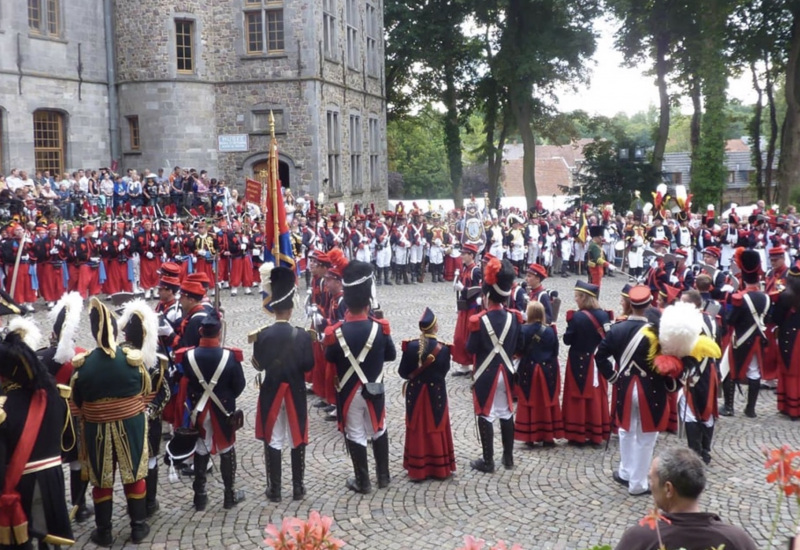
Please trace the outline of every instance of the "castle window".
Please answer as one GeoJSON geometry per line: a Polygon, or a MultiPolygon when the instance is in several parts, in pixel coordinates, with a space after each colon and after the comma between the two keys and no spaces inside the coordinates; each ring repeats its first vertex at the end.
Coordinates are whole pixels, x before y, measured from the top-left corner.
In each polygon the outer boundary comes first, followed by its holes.
{"type": "Polygon", "coordinates": [[[245,23],[245,43],[247,55],[272,54],[283,53],[285,46],[283,7],[283,0],[246,0],[245,23]],[[259,8],[254,10],[250,8],[259,8]]]}
{"type": "Polygon", "coordinates": [[[379,188],[380,184],[379,167],[380,133],[379,126],[379,120],[375,117],[370,117],[368,122],[369,158],[369,168],[370,184],[373,189],[379,188]]]}
{"type": "Polygon", "coordinates": [[[338,60],[337,50],[338,52],[337,43],[336,20],[335,9],[335,0],[323,0],[323,34],[324,56],[333,60],[338,60]]]}
{"type": "Polygon", "coordinates": [[[374,4],[367,3],[366,8],[366,45],[367,67],[368,74],[375,76],[379,76],[378,39],[380,32],[377,10],[374,4]]]}
{"type": "Polygon", "coordinates": [[[326,117],[327,123],[327,156],[329,188],[333,193],[341,193],[341,183],[340,179],[341,169],[340,163],[341,151],[339,117],[338,111],[329,110],[326,117]]]}
{"type": "Polygon", "coordinates": [[[346,21],[347,27],[346,54],[348,67],[356,70],[359,68],[358,61],[359,48],[358,47],[358,30],[359,26],[358,17],[359,17],[357,0],[346,0],[346,21]]]}
{"type": "MultiPolygon", "coordinates": [[[[256,110],[252,111],[252,133],[257,134],[269,134],[270,130],[269,120],[270,110],[256,110]]],[[[284,112],[282,109],[273,109],[271,111],[274,119],[276,135],[277,134],[286,132],[284,112]]]]}
{"type": "Polygon", "coordinates": [[[129,130],[129,142],[130,150],[135,151],[140,151],[141,147],[140,138],[140,134],[139,121],[138,116],[128,116],[127,119],[129,130]]]}
{"type": "Polygon", "coordinates": [[[358,191],[362,190],[363,181],[361,160],[362,156],[362,142],[361,119],[359,115],[355,114],[351,114],[349,118],[349,133],[350,155],[350,167],[351,171],[350,175],[352,191],[358,191]]]}
{"type": "Polygon", "coordinates": [[[28,0],[28,19],[29,29],[36,33],[49,36],[58,36],[60,33],[60,11],[59,0],[28,0]]]}
{"type": "Polygon", "coordinates": [[[194,28],[194,22],[190,20],[175,20],[176,30],[176,49],[177,71],[180,73],[193,73],[195,65],[194,62],[194,46],[193,42],[194,28]]]}
{"type": "Polygon", "coordinates": [[[63,115],[57,111],[39,110],[34,112],[34,142],[35,170],[40,171],[48,171],[52,174],[62,174],[64,170],[64,144],[65,144],[63,115]]]}

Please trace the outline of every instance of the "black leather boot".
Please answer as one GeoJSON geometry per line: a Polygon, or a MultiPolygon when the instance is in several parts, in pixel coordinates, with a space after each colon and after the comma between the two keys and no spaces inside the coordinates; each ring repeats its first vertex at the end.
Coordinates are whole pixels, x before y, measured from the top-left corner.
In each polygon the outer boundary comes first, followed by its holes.
{"type": "Polygon", "coordinates": [[[722,384],[724,403],[723,407],[719,411],[720,416],[734,416],[734,408],[733,410],[734,400],[735,385],[733,382],[730,374],[723,380],[722,384]]]}
{"type": "Polygon", "coordinates": [[[371,491],[371,483],[369,477],[369,472],[367,458],[367,448],[346,438],[347,445],[353,465],[354,471],[354,478],[349,478],[346,482],[346,487],[353,491],[364,494],[369,494],[371,491]]]}
{"type": "Polygon", "coordinates": [[[157,500],[158,474],[158,463],[156,466],[148,470],[148,474],[146,480],[146,514],[149,519],[155,512],[159,510],[159,504],[157,500]]]}
{"type": "Polygon", "coordinates": [[[140,543],[150,534],[150,528],[146,520],[147,514],[146,508],[147,504],[145,498],[128,498],[127,502],[131,528],[131,540],[135,545],[140,543]]]}
{"type": "Polygon", "coordinates": [[[701,424],[701,428],[703,436],[702,439],[702,459],[706,465],[710,464],[711,460],[710,450],[713,437],[714,430],[714,426],[709,427],[701,424]]]}
{"type": "Polygon", "coordinates": [[[311,273],[310,269],[306,269],[305,274],[306,289],[311,287],[311,273]]]}
{"type": "Polygon", "coordinates": [[[409,268],[408,264],[404,265],[398,266],[402,273],[403,283],[403,284],[408,285],[412,283],[409,280],[409,268]]]}
{"type": "Polygon", "coordinates": [[[755,409],[760,389],[761,378],[753,380],[748,378],[748,384],[747,405],[744,412],[745,416],[751,418],[755,418],[757,417],[755,409]]]}
{"type": "Polygon", "coordinates": [[[304,485],[305,455],[305,444],[302,444],[291,450],[292,481],[293,489],[293,500],[301,500],[305,497],[306,493],[304,485]]]}
{"type": "Polygon", "coordinates": [[[383,269],[384,285],[387,286],[393,286],[391,281],[390,278],[390,268],[387,267],[383,269]]]}
{"type": "Polygon", "coordinates": [[[74,470],[70,469],[70,493],[72,506],[78,506],[75,518],[76,522],[82,523],[88,520],[93,515],[94,510],[86,504],[86,492],[87,484],[81,479],[81,470],[74,470]]]}
{"type": "Polygon", "coordinates": [[[388,432],[384,432],[382,436],[373,440],[373,452],[376,464],[376,475],[378,488],[387,488],[391,481],[389,466],[389,447],[388,432]]]}
{"type": "Polygon", "coordinates": [[[102,502],[95,502],[94,506],[95,510],[95,517],[96,529],[93,530],[90,536],[90,540],[96,545],[104,547],[109,547],[113,544],[112,527],[111,520],[112,516],[113,500],[110,498],[102,502]]]}
{"type": "Polygon", "coordinates": [[[269,501],[274,502],[281,502],[281,451],[270,447],[266,441],[264,444],[265,452],[265,457],[267,480],[267,488],[265,494],[269,501]]]}
{"type": "Polygon", "coordinates": [[[207,467],[210,459],[210,455],[201,455],[195,452],[193,460],[195,473],[193,482],[194,500],[193,500],[196,511],[204,511],[206,507],[207,503],[206,480],[207,482],[207,467]]]}
{"type": "Polygon", "coordinates": [[[414,285],[418,284],[419,280],[419,264],[410,264],[409,266],[410,272],[410,276],[411,284],[415,284],[414,285]]]}
{"type": "MultiPolygon", "coordinates": [[[[224,489],[224,498],[223,509],[231,509],[245,498],[243,490],[235,490],[234,486],[235,482],[235,476],[237,467],[235,447],[229,451],[220,455],[220,470],[223,481],[224,489]]],[[[281,470],[278,468],[278,472],[281,470]]]]}
{"type": "Polygon", "coordinates": [[[703,427],[701,423],[697,422],[687,422],[684,424],[687,437],[687,441],[689,448],[693,450],[698,456],[702,457],[703,453],[702,440],[703,436],[702,429],[703,427]]]}
{"type": "Polygon", "coordinates": [[[503,447],[503,455],[502,462],[505,469],[510,470],[514,469],[513,449],[514,445],[514,421],[513,416],[511,418],[504,420],[500,419],[501,431],[501,436],[503,447]]]}
{"type": "Polygon", "coordinates": [[[482,472],[490,473],[494,473],[495,467],[493,457],[493,424],[484,418],[478,417],[478,424],[479,434],[481,441],[483,454],[482,458],[477,459],[470,462],[471,468],[482,472]]]}

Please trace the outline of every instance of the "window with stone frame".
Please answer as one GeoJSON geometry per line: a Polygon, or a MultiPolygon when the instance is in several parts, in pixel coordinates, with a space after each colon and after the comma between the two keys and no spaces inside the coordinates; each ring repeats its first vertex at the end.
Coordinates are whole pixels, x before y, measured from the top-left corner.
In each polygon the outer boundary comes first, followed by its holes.
{"type": "Polygon", "coordinates": [[[368,135],[369,157],[369,175],[371,188],[376,189],[380,187],[380,166],[379,162],[380,140],[380,134],[379,121],[377,117],[370,117],[368,121],[368,135]]]}
{"type": "Polygon", "coordinates": [[[195,54],[194,41],[194,21],[182,19],[175,20],[176,40],[176,55],[177,69],[178,73],[190,74],[195,72],[195,62],[194,58],[195,54]]]}
{"type": "Polygon", "coordinates": [[[351,114],[349,118],[350,174],[351,191],[361,191],[363,187],[362,144],[362,140],[361,117],[357,114],[351,114]]]}
{"type": "Polygon", "coordinates": [[[336,16],[336,7],[335,0],[323,0],[323,49],[325,57],[335,61],[338,60],[338,50],[336,16]]]}
{"type": "Polygon", "coordinates": [[[357,0],[346,0],[346,30],[347,34],[346,38],[346,52],[347,64],[349,68],[359,70],[359,46],[358,42],[359,20],[358,4],[357,0]]]}
{"type": "Polygon", "coordinates": [[[126,117],[128,123],[129,135],[129,149],[132,151],[141,151],[140,133],[139,122],[138,116],[134,115],[126,117]]]}
{"type": "Polygon", "coordinates": [[[339,115],[338,111],[332,110],[328,110],[326,115],[327,149],[328,184],[331,192],[336,193],[341,193],[341,144],[339,120],[339,115]]]}
{"type": "Polygon", "coordinates": [[[365,31],[366,37],[366,45],[367,67],[368,74],[374,76],[379,76],[379,57],[378,48],[380,33],[380,25],[378,17],[378,13],[375,5],[371,3],[366,3],[366,27],[365,31]]]}
{"type": "Polygon", "coordinates": [[[248,55],[278,54],[285,52],[284,12],[283,8],[284,4],[282,0],[245,0],[244,16],[245,30],[245,50],[248,55]]]}
{"type": "Polygon", "coordinates": [[[61,31],[60,28],[60,0],[28,0],[28,23],[30,31],[47,36],[59,36],[61,31]]]}
{"type": "Polygon", "coordinates": [[[33,113],[34,131],[34,145],[35,167],[37,171],[48,171],[52,174],[60,174],[64,173],[65,145],[64,116],[60,112],[47,110],[38,110],[33,113]]]}

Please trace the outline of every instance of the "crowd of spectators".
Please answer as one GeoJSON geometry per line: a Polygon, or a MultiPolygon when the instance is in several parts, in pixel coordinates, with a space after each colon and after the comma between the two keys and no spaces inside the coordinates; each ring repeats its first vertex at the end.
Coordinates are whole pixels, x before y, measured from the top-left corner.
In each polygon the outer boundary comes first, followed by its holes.
{"type": "Polygon", "coordinates": [[[32,220],[36,213],[72,220],[91,213],[108,214],[110,209],[114,216],[140,212],[143,207],[158,207],[163,212],[166,206],[174,204],[180,217],[188,211],[210,213],[221,204],[223,209],[234,208],[240,200],[237,190],[231,190],[225,181],[209,177],[207,171],[176,166],[168,175],[161,168],[156,172],[128,169],[125,174],[118,174],[107,168],[83,169],[64,173],[59,177],[47,171],[28,172],[14,168],[7,176],[0,173],[0,219],[7,219],[16,214],[24,214],[32,220]]]}

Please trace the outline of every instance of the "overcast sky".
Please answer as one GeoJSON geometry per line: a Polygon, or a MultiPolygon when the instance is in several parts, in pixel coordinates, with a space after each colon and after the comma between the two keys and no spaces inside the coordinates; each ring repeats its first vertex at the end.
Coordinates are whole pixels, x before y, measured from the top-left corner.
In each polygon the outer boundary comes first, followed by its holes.
{"type": "MultiPolygon", "coordinates": [[[[562,112],[581,109],[593,114],[612,116],[619,112],[630,114],[646,110],[651,105],[659,106],[658,91],[653,77],[643,75],[649,67],[626,68],[621,66],[624,57],[614,49],[614,34],[617,24],[598,20],[595,27],[599,30],[597,49],[594,56],[595,65],[592,70],[590,86],[576,92],[566,89],[559,93],[559,108],[562,112]]],[[[750,82],[749,75],[728,81],[728,96],[739,99],[746,103],[755,103],[756,97],[750,82]]],[[[691,112],[691,106],[689,102],[684,102],[682,111],[691,112]]]]}

